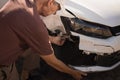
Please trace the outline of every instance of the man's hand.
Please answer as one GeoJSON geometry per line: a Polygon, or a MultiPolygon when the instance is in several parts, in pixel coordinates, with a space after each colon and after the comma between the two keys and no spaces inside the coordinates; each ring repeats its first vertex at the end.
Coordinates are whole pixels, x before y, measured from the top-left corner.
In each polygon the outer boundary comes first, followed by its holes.
{"type": "Polygon", "coordinates": [[[73,71],[70,75],[75,79],[78,80],[80,80],[84,77],[82,76],[87,76],[87,73],[84,72],[76,69],[69,65],[69,67],[73,69],[73,71]]]}
{"type": "Polygon", "coordinates": [[[76,79],[77,80],[81,80],[82,78],[82,76],[87,76],[87,73],[77,70],[74,70],[72,74],[71,72],[72,77],[76,79]]]}
{"type": "Polygon", "coordinates": [[[62,46],[64,43],[66,39],[66,38],[59,36],[49,36],[51,43],[55,44],[59,46],[62,46]]]}

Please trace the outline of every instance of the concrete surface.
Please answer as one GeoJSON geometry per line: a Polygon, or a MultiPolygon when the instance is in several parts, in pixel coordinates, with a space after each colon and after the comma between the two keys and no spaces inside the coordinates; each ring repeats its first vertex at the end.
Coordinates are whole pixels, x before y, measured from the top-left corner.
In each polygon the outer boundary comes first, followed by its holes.
{"type": "MultiPolygon", "coordinates": [[[[32,72],[37,74],[35,75],[37,76],[33,75],[31,76],[33,77],[28,79],[31,80],[74,80],[71,76],[64,73],[59,72],[47,65],[43,65],[45,66],[42,66],[40,70],[35,70],[38,72],[32,72]]],[[[96,73],[88,73],[88,76],[87,77],[83,77],[83,79],[81,80],[120,80],[120,66],[111,71],[102,72],[96,73]]]]}

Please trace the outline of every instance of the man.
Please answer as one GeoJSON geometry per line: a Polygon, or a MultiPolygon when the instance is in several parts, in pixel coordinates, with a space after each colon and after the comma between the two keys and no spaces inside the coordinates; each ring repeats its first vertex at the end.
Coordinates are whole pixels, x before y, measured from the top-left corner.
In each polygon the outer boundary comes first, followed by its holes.
{"type": "Polygon", "coordinates": [[[16,71],[14,63],[19,56],[23,54],[26,49],[31,48],[34,52],[39,54],[39,56],[51,66],[60,71],[71,75],[72,76],[77,80],[80,80],[82,77],[82,75],[86,75],[86,73],[72,69],[68,67],[62,62],[55,57],[53,50],[50,44],[48,35],[47,31],[43,22],[39,17],[39,15],[46,16],[56,13],[56,11],[60,9],[60,5],[56,2],[53,0],[9,0],[0,10],[0,80],[19,80],[17,76],[18,76],[16,71]]]}

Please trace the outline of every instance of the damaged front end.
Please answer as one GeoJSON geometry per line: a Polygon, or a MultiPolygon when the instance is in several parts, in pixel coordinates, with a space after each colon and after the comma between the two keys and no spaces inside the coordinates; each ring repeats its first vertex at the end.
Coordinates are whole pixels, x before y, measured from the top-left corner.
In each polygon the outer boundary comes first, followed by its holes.
{"type": "Polygon", "coordinates": [[[61,13],[58,12],[55,16],[59,17],[59,19],[55,17],[55,20],[52,15],[51,19],[53,20],[48,20],[48,17],[46,21],[48,22],[52,21],[55,24],[51,26],[55,28],[50,28],[51,25],[46,26],[57,36],[58,35],[68,38],[67,39],[64,45],[60,47],[60,46],[53,45],[55,51],[55,55],[61,60],[68,65],[76,69],[87,72],[96,72],[112,70],[113,69],[120,65],[120,9],[118,8],[120,4],[118,0],[116,2],[113,0],[109,1],[108,5],[103,3],[107,3],[106,1],[102,0],[96,0],[98,1],[93,0],[89,1],[90,0],[66,0],[62,2],[62,7],[61,13]],[[61,31],[60,26],[62,26],[64,31],[61,31]],[[60,23],[58,22],[62,23],[58,26],[56,26],[55,23],[58,24],[60,23]]]}

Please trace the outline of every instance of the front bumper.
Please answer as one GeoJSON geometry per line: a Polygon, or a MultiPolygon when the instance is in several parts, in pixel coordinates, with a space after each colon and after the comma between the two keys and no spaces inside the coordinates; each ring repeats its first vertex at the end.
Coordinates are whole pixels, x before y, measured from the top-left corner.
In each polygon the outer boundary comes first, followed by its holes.
{"type": "Polygon", "coordinates": [[[110,54],[116,52],[120,50],[120,36],[115,36],[105,39],[100,39],[91,37],[76,33],[77,32],[72,32],[71,30],[71,34],[74,36],[78,36],[79,38],[79,49],[82,50],[86,51],[87,52],[99,54],[101,55],[105,53],[110,54]]]}

